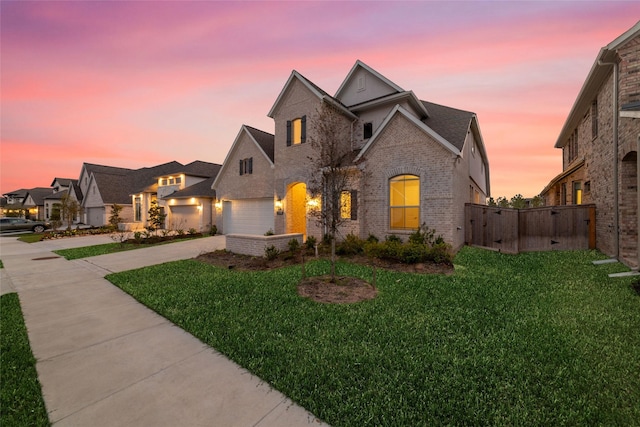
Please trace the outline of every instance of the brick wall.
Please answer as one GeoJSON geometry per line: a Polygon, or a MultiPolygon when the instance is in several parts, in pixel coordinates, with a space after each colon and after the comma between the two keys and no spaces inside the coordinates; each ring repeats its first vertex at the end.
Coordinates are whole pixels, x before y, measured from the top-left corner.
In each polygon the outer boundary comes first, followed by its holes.
{"type": "Polygon", "coordinates": [[[289,249],[288,244],[291,239],[296,239],[302,245],[303,235],[297,234],[286,234],[267,236],[236,234],[230,234],[226,236],[226,249],[231,252],[235,253],[261,257],[265,256],[265,248],[273,246],[281,252],[289,249]]]}
{"type": "Polygon", "coordinates": [[[464,168],[464,162],[416,127],[401,115],[397,115],[387,127],[366,154],[366,172],[363,188],[363,219],[361,238],[372,234],[381,239],[388,235],[393,234],[406,238],[413,230],[394,230],[389,227],[389,179],[400,174],[412,174],[420,177],[420,195],[421,199],[420,222],[434,230],[456,249],[464,244],[464,203],[468,201],[469,189],[468,168],[464,168]]]}

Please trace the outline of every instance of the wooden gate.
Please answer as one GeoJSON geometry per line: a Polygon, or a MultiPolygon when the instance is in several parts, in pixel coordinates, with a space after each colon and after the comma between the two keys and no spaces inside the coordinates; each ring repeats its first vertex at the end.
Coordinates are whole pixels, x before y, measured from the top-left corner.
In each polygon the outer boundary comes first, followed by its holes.
{"type": "Polygon", "coordinates": [[[465,204],[465,220],[466,224],[465,237],[466,244],[494,249],[507,253],[516,253],[530,251],[564,250],[581,249],[595,249],[595,205],[577,205],[559,206],[525,209],[517,209],[494,207],[472,204],[465,204]]]}

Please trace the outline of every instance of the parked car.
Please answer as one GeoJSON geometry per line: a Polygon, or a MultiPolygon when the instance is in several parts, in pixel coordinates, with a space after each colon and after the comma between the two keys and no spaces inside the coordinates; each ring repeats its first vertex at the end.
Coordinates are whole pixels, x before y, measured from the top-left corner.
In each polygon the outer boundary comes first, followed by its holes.
{"type": "Polygon", "coordinates": [[[21,218],[14,218],[11,217],[7,218],[0,218],[0,232],[17,231],[31,231],[35,232],[40,233],[51,227],[49,223],[41,221],[35,221],[27,219],[21,218]]]}

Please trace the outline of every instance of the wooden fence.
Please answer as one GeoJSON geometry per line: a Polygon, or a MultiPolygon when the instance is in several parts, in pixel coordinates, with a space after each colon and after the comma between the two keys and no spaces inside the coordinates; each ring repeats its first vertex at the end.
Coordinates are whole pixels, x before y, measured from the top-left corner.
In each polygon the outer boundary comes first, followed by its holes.
{"type": "Polygon", "coordinates": [[[466,244],[494,249],[507,253],[516,253],[530,251],[589,249],[595,249],[596,245],[595,212],[595,205],[579,205],[559,206],[525,209],[517,209],[494,207],[472,204],[465,204],[465,238],[466,244]]]}

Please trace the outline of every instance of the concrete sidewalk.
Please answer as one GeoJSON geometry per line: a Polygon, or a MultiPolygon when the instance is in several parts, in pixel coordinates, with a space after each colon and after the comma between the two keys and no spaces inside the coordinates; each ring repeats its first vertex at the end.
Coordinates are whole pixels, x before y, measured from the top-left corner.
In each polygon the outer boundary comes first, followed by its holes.
{"type": "Polygon", "coordinates": [[[257,378],[184,331],[139,303],[103,278],[105,274],[186,258],[225,247],[223,235],[72,261],[56,256],[51,250],[112,242],[107,236],[89,236],[27,244],[10,237],[0,237],[0,258],[3,262],[0,289],[2,293],[18,291],[50,421],[57,426],[291,426],[326,425],[257,378]]]}

